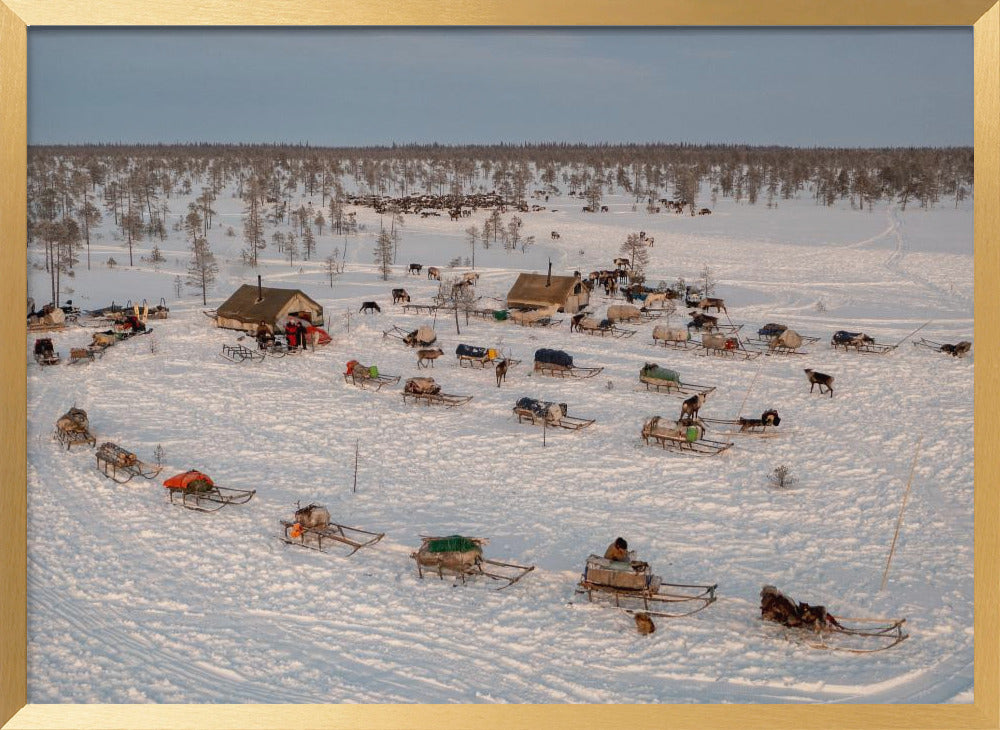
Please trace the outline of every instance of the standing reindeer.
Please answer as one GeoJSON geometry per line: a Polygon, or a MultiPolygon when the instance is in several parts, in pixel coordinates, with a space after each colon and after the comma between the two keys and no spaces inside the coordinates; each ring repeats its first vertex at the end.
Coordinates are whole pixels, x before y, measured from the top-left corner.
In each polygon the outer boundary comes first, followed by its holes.
{"type": "Polygon", "coordinates": [[[504,358],[496,362],[495,371],[498,389],[501,385],[501,383],[505,378],[509,365],[508,359],[504,358]]]}
{"type": "Polygon", "coordinates": [[[832,398],[833,396],[833,390],[832,385],[834,378],[832,376],[815,371],[811,369],[804,369],[811,385],[810,392],[812,394],[814,386],[819,385],[819,392],[822,396],[824,385],[832,398]]]}

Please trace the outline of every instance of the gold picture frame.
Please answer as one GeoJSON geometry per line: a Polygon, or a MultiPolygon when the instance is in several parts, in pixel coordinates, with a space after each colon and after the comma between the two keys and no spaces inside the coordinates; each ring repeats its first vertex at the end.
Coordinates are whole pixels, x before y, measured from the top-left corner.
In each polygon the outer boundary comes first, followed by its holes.
{"type": "Polygon", "coordinates": [[[998,442],[998,353],[994,345],[1000,314],[1000,155],[1000,5],[991,0],[853,0],[822,3],[782,0],[747,3],[740,0],[664,0],[657,2],[584,0],[544,4],[522,0],[446,3],[435,0],[404,0],[361,3],[323,0],[218,0],[141,2],[137,0],[0,0],[0,274],[0,311],[12,314],[0,320],[1,342],[17,343],[24,331],[16,328],[26,289],[27,31],[28,26],[282,25],[535,26],[973,26],[975,62],[975,336],[977,347],[975,390],[975,704],[965,705],[790,706],[786,705],[695,706],[660,705],[642,706],[567,705],[563,706],[221,705],[27,705],[26,511],[26,361],[18,346],[0,348],[0,633],[0,723],[6,728],[223,728],[328,727],[332,728],[515,727],[827,728],[832,727],[1000,728],[1000,632],[996,620],[998,601],[998,491],[993,479],[1000,466],[995,449],[998,442]]]}

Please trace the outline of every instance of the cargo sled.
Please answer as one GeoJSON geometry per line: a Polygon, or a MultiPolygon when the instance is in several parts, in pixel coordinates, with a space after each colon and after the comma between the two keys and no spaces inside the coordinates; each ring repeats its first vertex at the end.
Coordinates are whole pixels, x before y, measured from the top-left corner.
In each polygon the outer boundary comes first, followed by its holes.
{"type": "Polygon", "coordinates": [[[936,351],[949,354],[956,358],[962,358],[971,351],[972,341],[961,341],[955,344],[939,343],[922,338],[913,342],[914,346],[922,347],[936,351]]]}
{"type": "Polygon", "coordinates": [[[831,339],[831,346],[835,349],[842,348],[846,351],[853,350],[858,353],[875,354],[885,354],[896,349],[897,345],[892,345],[876,343],[873,338],[861,332],[850,332],[841,330],[834,333],[831,339]]]}
{"type": "Polygon", "coordinates": [[[733,446],[733,442],[724,442],[704,438],[704,427],[700,422],[696,421],[662,419],[657,415],[646,420],[642,428],[641,435],[647,446],[651,440],[660,444],[663,449],[683,453],[703,455],[717,455],[733,446]]]}
{"type": "Polygon", "coordinates": [[[256,490],[243,490],[216,486],[209,476],[196,470],[191,470],[169,478],[162,483],[169,493],[169,499],[171,503],[193,510],[205,512],[214,512],[227,505],[247,503],[254,495],[256,490]]]}
{"type": "Polygon", "coordinates": [[[745,348],[738,336],[734,335],[726,335],[719,333],[704,333],[701,339],[701,348],[698,354],[749,360],[760,356],[761,352],[745,348]]]}
{"type": "Polygon", "coordinates": [[[47,304],[39,312],[33,313],[27,317],[27,332],[39,332],[60,331],[66,329],[66,314],[62,309],[51,304],[47,304]]]}
{"type": "Polygon", "coordinates": [[[107,477],[121,484],[126,483],[136,476],[140,476],[148,480],[157,477],[162,470],[162,466],[154,466],[141,461],[136,455],[111,442],[103,442],[96,452],[97,469],[107,477]]]}
{"type": "Polygon", "coordinates": [[[558,326],[563,320],[553,318],[559,309],[555,305],[543,308],[535,309],[508,309],[506,318],[516,324],[527,327],[545,327],[545,328],[558,326]]]}
{"type": "Polygon", "coordinates": [[[564,377],[587,378],[595,376],[603,371],[603,367],[580,367],[574,365],[572,356],[563,351],[541,348],[535,352],[534,361],[534,371],[542,375],[557,377],[564,377]]]}
{"type": "Polygon", "coordinates": [[[492,560],[484,558],[482,546],[488,543],[488,538],[465,537],[460,535],[443,537],[421,536],[422,543],[419,549],[410,555],[417,563],[419,577],[423,578],[425,571],[437,575],[443,580],[445,574],[457,576],[463,585],[468,577],[483,576],[505,583],[495,590],[501,590],[512,585],[533,570],[535,566],[528,566],[492,560]]]}
{"type": "Polygon", "coordinates": [[[640,369],[639,378],[640,382],[644,384],[647,390],[653,390],[679,396],[686,397],[697,394],[707,395],[715,390],[716,386],[704,386],[681,381],[679,373],[671,369],[661,367],[654,363],[647,363],[640,369]]]}
{"type": "Polygon", "coordinates": [[[55,365],[62,361],[59,353],[55,351],[51,338],[47,337],[35,339],[33,350],[33,355],[35,360],[38,365],[43,366],[55,365]]]}
{"type": "Polygon", "coordinates": [[[330,542],[348,545],[351,549],[347,556],[352,555],[362,548],[375,544],[384,537],[384,533],[377,533],[331,522],[329,511],[323,505],[310,504],[306,507],[297,509],[292,520],[281,520],[284,532],[280,539],[285,543],[325,552],[330,542]]]}
{"type": "Polygon", "coordinates": [[[223,344],[221,349],[220,356],[225,359],[235,363],[252,362],[260,362],[264,360],[266,352],[258,350],[254,350],[241,344],[231,345],[223,344]]]}
{"type": "Polygon", "coordinates": [[[690,349],[700,347],[699,343],[691,337],[690,331],[685,327],[671,327],[667,325],[655,325],[652,332],[653,343],[665,347],[676,349],[690,349]]]}
{"type": "Polygon", "coordinates": [[[406,380],[402,394],[405,403],[412,401],[426,405],[443,405],[449,407],[459,406],[472,400],[473,396],[469,395],[455,395],[441,392],[441,386],[436,383],[432,377],[416,377],[406,380]]]}
{"type": "Polygon", "coordinates": [[[883,651],[897,645],[909,637],[903,631],[906,619],[858,618],[836,617],[828,613],[824,606],[816,606],[791,600],[772,585],[764,585],[761,591],[761,616],[763,620],[777,623],[787,627],[786,637],[800,641],[811,648],[854,653],[871,653],[883,651]]]}
{"type": "Polygon", "coordinates": [[[597,599],[609,601],[628,613],[642,611],[654,616],[673,618],[691,615],[700,611],[715,602],[717,584],[703,585],[664,583],[661,577],[653,574],[647,562],[634,560],[635,553],[629,551],[630,561],[614,561],[593,554],[588,556],[583,574],[577,588],[577,593],[585,593],[590,601],[597,599]]]}
{"type": "Polygon", "coordinates": [[[610,336],[617,339],[627,338],[633,336],[638,331],[618,327],[614,321],[610,319],[604,319],[598,320],[591,317],[583,317],[575,322],[575,329],[582,333],[593,336],[610,336]]]}
{"type": "Polygon", "coordinates": [[[542,401],[535,399],[524,397],[519,399],[513,409],[513,413],[518,417],[518,424],[529,420],[533,425],[543,424],[549,427],[556,427],[571,430],[579,430],[593,424],[596,420],[569,416],[566,404],[542,401]]]}
{"type": "Polygon", "coordinates": [[[397,326],[393,326],[392,328],[383,332],[383,338],[390,337],[401,340],[405,344],[410,347],[428,347],[432,345],[438,340],[435,332],[431,327],[423,326],[411,331],[405,330],[397,326]]]}
{"type": "Polygon", "coordinates": [[[57,420],[54,434],[55,438],[69,450],[74,445],[81,444],[96,445],[96,439],[89,429],[89,421],[86,411],[74,407],[57,420]]]}
{"type": "Polygon", "coordinates": [[[383,385],[393,385],[399,382],[401,376],[396,376],[380,373],[376,365],[366,366],[355,360],[350,360],[346,365],[344,376],[345,381],[363,389],[380,390],[383,385]]]}
{"type": "Polygon", "coordinates": [[[776,409],[768,409],[763,412],[759,418],[739,417],[735,419],[720,419],[704,417],[698,419],[703,422],[715,426],[729,427],[729,431],[719,432],[724,435],[753,435],[765,437],[777,436],[780,432],[776,429],[781,421],[776,409]]]}

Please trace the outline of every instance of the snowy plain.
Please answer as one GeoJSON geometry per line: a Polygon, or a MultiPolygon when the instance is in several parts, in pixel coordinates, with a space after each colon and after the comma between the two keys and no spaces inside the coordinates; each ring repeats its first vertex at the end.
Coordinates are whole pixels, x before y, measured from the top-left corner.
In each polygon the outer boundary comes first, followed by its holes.
{"type": "MultiPolygon", "coordinates": [[[[370,208],[356,208],[362,233],[345,238],[323,230],[314,260],[290,264],[268,248],[259,271],[267,285],[301,288],[324,306],[333,344],[299,356],[237,365],[218,356],[239,337],[202,315],[256,275],[240,263],[242,203],[226,190],[210,238],[221,272],[207,305],[187,287],[177,298],[173,280],[187,268],[187,242],[174,230],[159,244],[168,261],[121,266],[128,257],[106,217],[89,272],[81,263],[66,295],[82,308],[165,297],[170,318],[151,322],[153,334],[120,343],[92,364],[28,369],[28,685],[30,702],[901,703],[971,702],[973,678],[973,355],[960,360],[906,343],[884,357],[831,350],[828,338],[837,329],[861,330],[893,344],[930,320],[917,336],[947,343],[973,337],[972,202],[905,211],[883,203],[870,212],[818,206],[805,194],[771,209],[719,198],[710,217],[647,213],[625,196],[606,195],[607,214],[584,214],[578,198],[552,196],[544,212],[520,214],[536,243],[524,253],[476,249],[481,305],[498,307],[519,271],[608,269],[628,233],[643,230],[655,238],[647,281],[696,280],[707,264],[744,335],[773,320],[820,339],[805,355],[740,362],[655,347],[648,322],[631,339],[615,340],[549,329],[473,320],[409,315],[391,304],[390,288],[405,286],[415,302],[430,302],[437,283],[405,274],[408,262],[442,266],[470,253],[463,229],[484,223],[482,210],[458,222],[407,215],[393,277],[383,282],[371,256],[380,219],[370,208]],[[629,615],[574,594],[585,559],[619,535],[671,583],[718,583],[718,602],[693,617],[658,621],[655,635],[639,636],[629,615]],[[636,376],[645,361],[673,368],[687,381],[716,386],[701,415],[724,419],[778,409],[781,437],[734,437],[735,447],[715,458],[688,457],[643,445],[639,432],[646,416],[678,414],[679,399],[643,390],[636,376]],[[887,652],[863,655],[816,651],[759,618],[759,590],[766,583],[844,616],[905,616],[911,638],[887,652]],[[434,323],[444,355],[429,373],[449,392],[475,396],[465,407],[442,410],[402,404],[401,385],[367,393],[343,382],[344,363],[353,358],[404,378],[418,374],[414,352],[382,331],[434,323]],[[538,566],[512,588],[419,577],[410,555],[425,534],[488,536],[487,557],[538,566]],[[97,473],[92,449],[61,450],[50,438],[55,419],[74,404],[87,410],[98,442],[114,441],[149,462],[161,446],[166,466],[160,479],[118,485],[97,473]],[[348,558],[286,546],[276,538],[298,502],[323,502],[338,522],[387,533],[383,541],[348,558]],[[191,468],[208,472],[219,485],[258,490],[252,502],[205,515],[168,504],[161,478],[191,468]],[[570,414],[597,419],[593,427],[573,433],[519,425],[510,408],[524,395],[568,403],[570,414]],[[458,343],[502,348],[521,360],[498,390],[491,372],[459,368],[453,354],[458,343]],[[580,365],[606,368],[590,380],[560,380],[528,374],[538,347],[565,348],[580,365]],[[885,591],[879,587],[914,457],[912,489],[885,591]],[[809,394],[806,366],[835,376],[835,398],[809,394]],[[347,266],[330,287],[321,259],[347,242],[347,266]],[[768,475],[780,464],[788,466],[798,483],[782,491],[769,486],[768,475]],[[357,314],[362,300],[382,305],[378,315],[357,314]],[[360,444],[356,493],[353,489],[355,443],[360,444]]],[[[52,335],[58,351],[89,343],[91,330],[75,327],[52,335]]],[[[29,294],[47,302],[48,278],[29,258],[29,294]]],[[[186,211],[187,198],[174,197],[170,209],[186,211]]]]}

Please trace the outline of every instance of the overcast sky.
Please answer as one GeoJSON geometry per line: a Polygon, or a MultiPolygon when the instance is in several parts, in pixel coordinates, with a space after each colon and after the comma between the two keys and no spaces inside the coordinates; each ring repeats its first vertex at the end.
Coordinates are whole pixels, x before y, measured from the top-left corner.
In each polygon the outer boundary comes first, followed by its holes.
{"type": "Polygon", "coordinates": [[[396,29],[87,29],[31,28],[28,32],[28,143],[175,142],[277,142],[340,146],[421,142],[457,143],[538,142],[735,142],[797,146],[940,146],[973,144],[973,41],[971,29],[544,29],[540,30],[396,29]]]}

